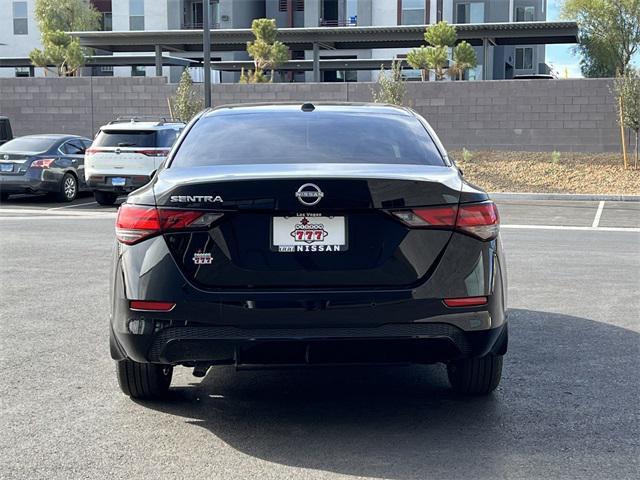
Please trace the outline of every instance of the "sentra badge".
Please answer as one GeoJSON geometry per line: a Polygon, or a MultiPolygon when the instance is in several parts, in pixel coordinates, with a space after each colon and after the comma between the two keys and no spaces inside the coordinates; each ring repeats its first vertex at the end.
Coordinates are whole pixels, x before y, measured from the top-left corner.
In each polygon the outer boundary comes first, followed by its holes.
{"type": "Polygon", "coordinates": [[[170,197],[170,202],[179,203],[208,203],[223,202],[222,196],[216,195],[218,196],[206,195],[175,195],[170,197]]]}

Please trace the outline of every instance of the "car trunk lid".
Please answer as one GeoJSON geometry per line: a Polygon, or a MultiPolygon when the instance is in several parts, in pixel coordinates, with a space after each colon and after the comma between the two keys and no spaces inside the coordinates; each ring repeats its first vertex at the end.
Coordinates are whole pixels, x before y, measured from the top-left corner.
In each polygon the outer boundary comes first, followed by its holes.
{"type": "Polygon", "coordinates": [[[202,288],[217,289],[409,287],[423,279],[437,263],[452,234],[450,229],[415,230],[408,227],[389,214],[390,210],[429,206],[458,205],[461,181],[457,170],[447,167],[371,164],[348,165],[342,164],[282,165],[248,165],[167,169],[161,172],[154,186],[158,208],[204,210],[223,214],[206,230],[165,232],[165,238],[176,261],[187,278],[202,288]]]}

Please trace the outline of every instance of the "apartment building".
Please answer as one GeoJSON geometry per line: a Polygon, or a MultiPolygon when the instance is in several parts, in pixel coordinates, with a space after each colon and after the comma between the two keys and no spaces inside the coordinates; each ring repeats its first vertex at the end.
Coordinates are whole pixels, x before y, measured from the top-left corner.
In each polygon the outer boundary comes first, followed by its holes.
{"type": "MultiPolygon", "coordinates": [[[[443,19],[451,23],[476,23],[542,21],[546,19],[546,0],[264,0],[210,0],[210,23],[213,29],[249,28],[254,18],[275,18],[279,27],[336,27],[410,25],[431,24],[443,19]]],[[[115,31],[197,29],[202,28],[203,15],[202,0],[91,0],[91,4],[102,13],[101,29],[115,31]]],[[[480,65],[468,74],[470,79],[482,79],[484,69],[488,79],[503,79],[522,74],[547,73],[548,69],[545,63],[545,47],[541,45],[520,45],[516,46],[492,46],[485,60],[480,47],[476,48],[480,65]]],[[[40,33],[33,14],[35,0],[0,0],[0,47],[0,57],[26,57],[33,48],[40,46],[40,33]]],[[[402,57],[407,50],[393,49],[332,51],[324,48],[321,52],[321,58],[387,58],[402,57]]],[[[114,75],[119,76],[154,75],[154,67],[133,66],[129,67],[94,67],[83,71],[83,75],[114,75]]],[[[376,72],[322,71],[322,81],[365,81],[375,78],[376,72]]],[[[0,68],[0,76],[19,76],[42,75],[41,69],[23,67],[15,69],[0,68]]],[[[245,52],[212,52],[213,60],[240,60],[248,58],[245,52]]],[[[180,67],[163,67],[163,74],[175,82],[180,74],[180,67]]],[[[311,59],[313,52],[292,51],[292,59],[311,59]]],[[[311,73],[301,73],[289,78],[294,81],[311,81],[311,73]]],[[[233,81],[235,74],[223,74],[222,81],[233,81]]],[[[199,80],[202,70],[193,68],[194,79],[199,80]]]]}

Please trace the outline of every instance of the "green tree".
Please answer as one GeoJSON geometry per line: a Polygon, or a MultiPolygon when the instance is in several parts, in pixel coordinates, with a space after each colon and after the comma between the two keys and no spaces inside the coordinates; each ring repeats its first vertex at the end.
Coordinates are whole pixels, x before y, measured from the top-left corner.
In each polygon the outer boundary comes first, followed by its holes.
{"type": "Polygon", "coordinates": [[[201,98],[195,90],[193,86],[192,78],[188,70],[186,67],[181,76],[180,81],[176,90],[176,94],[170,103],[172,104],[172,115],[176,119],[186,122],[190,121],[203,107],[203,103],[201,98]]]}
{"type": "Polygon", "coordinates": [[[453,58],[453,63],[449,69],[449,72],[452,77],[455,75],[462,81],[466,70],[475,68],[477,65],[477,58],[475,50],[467,41],[463,41],[454,47],[452,56],[453,58]]]}
{"type": "Polygon", "coordinates": [[[402,76],[402,66],[401,61],[397,60],[392,62],[390,74],[385,71],[384,66],[382,66],[378,77],[377,88],[372,89],[372,95],[375,103],[381,103],[397,105],[403,105],[406,88],[405,82],[402,76]]]}
{"type": "Polygon", "coordinates": [[[628,68],[633,57],[640,47],[640,0],[566,0],[563,6],[562,13],[563,17],[575,20],[579,23],[581,42],[577,49],[585,60],[581,63],[582,71],[585,76],[606,74],[610,76],[615,73],[623,75],[628,68]]]}
{"type": "Polygon", "coordinates": [[[427,78],[427,72],[432,69],[436,80],[444,80],[448,68],[451,76],[462,77],[466,69],[473,68],[477,65],[475,50],[468,43],[463,41],[453,49],[453,56],[454,64],[449,68],[449,49],[456,44],[457,38],[455,27],[445,21],[441,21],[436,24],[428,27],[425,31],[424,37],[429,46],[422,46],[407,52],[407,62],[414,68],[421,69],[421,77],[424,82],[427,78]]]}
{"type": "Polygon", "coordinates": [[[72,37],[65,32],[72,31],[98,30],[100,23],[100,14],[87,0],[36,0],[34,12],[41,34],[42,49],[33,49],[29,56],[32,63],[36,66],[46,68],[51,65],[55,66],[57,74],[61,76],[75,75],[80,68],[84,65],[87,51],[81,47],[78,39],[72,37]]]}
{"type": "Polygon", "coordinates": [[[448,54],[448,47],[444,46],[436,46],[434,47],[427,47],[426,58],[430,69],[434,71],[436,81],[445,79],[446,69],[449,63],[448,54]]]}
{"type": "MultiPolygon", "coordinates": [[[[614,91],[618,100],[619,116],[621,126],[627,128],[635,133],[635,145],[634,168],[638,168],[639,146],[640,122],[640,73],[632,68],[629,68],[625,74],[616,78],[614,85],[614,91]]],[[[622,143],[625,143],[624,135],[622,135],[622,143]]],[[[627,167],[625,157],[625,168],[627,167]]],[[[625,152],[624,146],[622,151],[625,152]]]]}
{"type": "Polygon", "coordinates": [[[598,38],[592,38],[583,33],[580,38],[580,44],[573,49],[575,53],[580,54],[580,68],[583,75],[589,78],[596,78],[615,77],[617,68],[614,46],[598,38]]]}
{"type": "Polygon", "coordinates": [[[428,57],[428,47],[422,46],[417,48],[413,49],[407,53],[407,62],[412,68],[421,70],[421,80],[426,82],[430,65],[428,57]]]}
{"type": "Polygon", "coordinates": [[[430,45],[434,47],[442,46],[451,47],[455,45],[457,38],[456,28],[445,21],[441,21],[426,28],[424,36],[426,42],[430,45]]]}
{"type": "Polygon", "coordinates": [[[254,72],[248,72],[244,78],[249,83],[260,83],[268,80],[264,75],[264,70],[271,70],[269,82],[273,82],[275,70],[278,66],[286,62],[289,58],[289,51],[288,47],[277,39],[278,30],[274,19],[261,18],[253,20],[251,28],[255,37],[254,41],[247,42],[247,52],[254,62],[254,72]]]}

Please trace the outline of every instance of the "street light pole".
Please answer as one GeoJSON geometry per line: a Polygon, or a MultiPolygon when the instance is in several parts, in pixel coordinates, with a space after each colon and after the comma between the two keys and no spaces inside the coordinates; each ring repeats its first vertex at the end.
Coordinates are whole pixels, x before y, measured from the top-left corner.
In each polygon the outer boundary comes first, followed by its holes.
{"type": "Polygon", "coordinates": [[[204,104],[205,108],[211,107],[211,75],[210,60],[211,56],[210,51],[210,0],[203,0],[203,53],[204,83],[204,104]]]}

